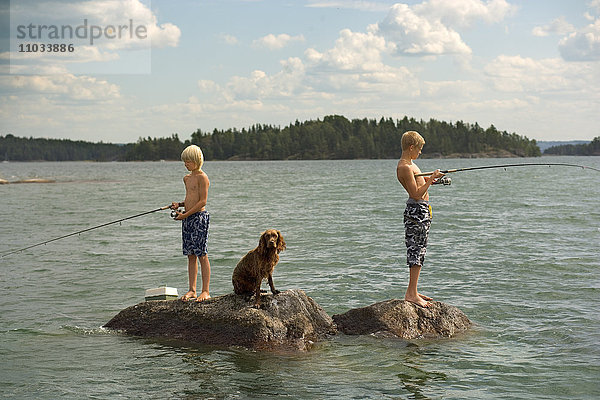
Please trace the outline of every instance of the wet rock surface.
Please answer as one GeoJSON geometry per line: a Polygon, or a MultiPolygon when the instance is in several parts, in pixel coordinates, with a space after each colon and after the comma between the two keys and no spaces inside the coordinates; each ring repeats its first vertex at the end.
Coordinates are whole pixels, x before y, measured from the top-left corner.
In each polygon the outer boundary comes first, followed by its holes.
{"type": "Polygon", "coordinates": [[[307,351],[313,343],[337,332],[332,319],[316,302],[300,290],[288,290],[275,295],[263,295],[261,299],[261,309],[252,308],[253,302],[247,302],[243,296],[232,294],[215,297],[200,303],[193,301],[184,302],[180,300],[170,301],[148,301],[124,309],[106,324],[105,328],[122,331],[127,334],[144,337],[160,337],[210,345],[236,345],[259,350],[307,351]]]}
{"type": "Polygon", "coordinates": [[[252,307],[254,302],[233,293],[212,298],[203,302],[174,300],[168,301],[147,301],[124,309],[106,324],[105,328],[121,331],[126,334],[143,337],[159,337],[206,345],[229,346],[241,346],[256,350],[291,351],[306,351],[315,343],[339,332],[349,335],[372,335],[380,337],[395,337],[403,339],[432,338],[448,338],[469,329],[473,324],[462,311],[456,307],[445,303],[434,301],[429,308],[423,308],[403,300],[393,299],[354,309],[331,317],[311,298],[301,290],[288,290],[275,295],[262,295],[260,310],[252,307]]]}
{"type": "Polygon", "coordinates": [[[342,314],[332,316],[340,332],[350,335],[369,335],[388,336],[406,339],[451,337],[468,329],[473,324],[462,311],[456,307],[437,301],[431,302],[430,308],[423,308],[403,300],[391,299],[365,307],[350,310],[342,314]]]}

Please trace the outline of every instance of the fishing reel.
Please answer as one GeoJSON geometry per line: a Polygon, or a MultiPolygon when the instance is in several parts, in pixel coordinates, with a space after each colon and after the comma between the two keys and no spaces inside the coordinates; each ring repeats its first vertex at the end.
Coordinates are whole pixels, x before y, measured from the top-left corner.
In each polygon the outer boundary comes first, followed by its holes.
{"type": "Polygon", "coordinates": [[[171,219],[172,217],[175,221],[178,215],[177,213],[181,211],[180,210],[179,208],[177,209],[172,209],[171,214],[170,212],[171,219]]]}
{"type": "Polygon", "coordinates": [[[442,177],[436,180],[432,183],[433,185],[440,184],[447,186],[451,185],[451,178],[447,176],[442,176],[442,177]]]}

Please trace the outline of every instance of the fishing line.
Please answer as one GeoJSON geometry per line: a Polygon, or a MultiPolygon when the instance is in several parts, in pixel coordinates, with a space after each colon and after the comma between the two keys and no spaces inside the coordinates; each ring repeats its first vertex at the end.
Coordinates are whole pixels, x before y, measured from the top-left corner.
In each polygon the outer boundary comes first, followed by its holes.
{"type": "Polygon", "coordinates": [[[171,206],[169,205],[145,212],[113,221],[92,227],[82,230],[58,237],[45,241],[29,246],[14,250],[12,250],[4,254],[0,255],[0,258],[16,253],[20,252],[39,246],[62,239],[96,229],[106,226],[118,223],[152,213],[170,208],[171,206]]]}
{"type": "MultiPolygon", "coordinates": [[[[588,169],[600,172],[600,169],[595,168],[581,165],[564,163],[523,163],[519,164],[510,164],[496,165],[473,167],[461,168],[455,169],[441,170],[440,172],[444,174],[466,171],[496,168],[518,167],[521,166],[561,166],[576,167],[584,169],[588,169]]],[[[422,173],[414,175],[417,177],[422,176],[428,176],[433,174],[433,171],[429,172],[422,173]]]]}

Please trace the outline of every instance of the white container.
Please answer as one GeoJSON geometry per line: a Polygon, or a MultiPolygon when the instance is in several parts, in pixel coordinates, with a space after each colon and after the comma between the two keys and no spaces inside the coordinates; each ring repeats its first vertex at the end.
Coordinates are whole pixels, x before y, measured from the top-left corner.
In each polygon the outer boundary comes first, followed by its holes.
{"type": "Polygon", "coordinates": [[[177,288],[175,288],[164,286],[159,287],[151,289],[147,289],[145,292],[145,301],[162,300],[174,300],[178,298],[178,293],[177,288]]]}

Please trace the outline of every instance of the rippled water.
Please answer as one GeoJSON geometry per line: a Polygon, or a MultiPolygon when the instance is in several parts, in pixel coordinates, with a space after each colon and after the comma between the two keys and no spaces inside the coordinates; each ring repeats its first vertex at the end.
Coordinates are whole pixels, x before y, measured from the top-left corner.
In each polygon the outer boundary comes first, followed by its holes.
{"type": "MultiPolygon", "coordinates": [[[[164,283],[185,292],[187,285],[186,259],[180,252],[180,226],[162,211],[38,247],[0,259],[0,282],[4,293],[0,301],[0,390],[4,398],[263,398],[280,397],[310,399],[336,398],[445,399],[594,399],[600,397],[600,174],[593,171],[559,167],[529,167],[462,172],[452,175],[453,185],[430,190],[434,214],[428,253],[420,282],[420,291],[461,308],[477,326],[471,332],[449,340],[403,340],[341,336],[322,343],[305,355],[256,353],[240,348],[213,348],[172,341],[132,338],[104,331],[100,327],[122,309],[143,300],[144,290],[164,283]]],[[[208,250],[212,268],[211,295],[231,292],[231,274],[238,259],[256,245],[261,231],[273,227],[282,230],[288,245],[273,276],[278,289],[301,288],[332,314],[393,298],[402,298],[407,282],[402,216],[406,196],[395,177],[395,160],[367,161],[207,162],[204,168],[211,180],[208,209],[212,216],[208,250]]],[[[182,162],[158,163],[0,163],[0,177],[9,180],[39,177],[57,179],[57,184],[0,185],[0,253],[160,207],[184,197],[182,162]]],[[[516,162],[499,160],[419,160],[423,170],[516,162]]],[[[568,162],[600,167],[600,157],[519,159],[517,162],[568,162]]]]}

